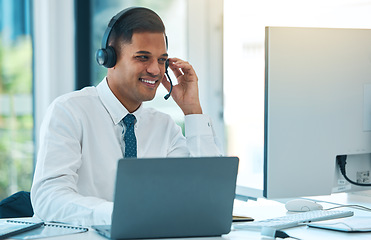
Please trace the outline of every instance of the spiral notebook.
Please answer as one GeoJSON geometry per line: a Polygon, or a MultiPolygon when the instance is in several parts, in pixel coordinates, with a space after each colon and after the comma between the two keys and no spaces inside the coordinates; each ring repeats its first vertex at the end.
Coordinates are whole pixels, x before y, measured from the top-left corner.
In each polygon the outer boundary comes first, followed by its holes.
{"type": "MultiPolygon", "coordinates": [[[[41,227],[22,233],[15,235],[17,236],[12,236],[13,239],[36,239],[49,237],[65,235],[71,234],[80,233],[88,231],[88,228],[72,226],[71,225],[52,223],[44,223],[41,227]]],[[[14,224],[25,224],[30,222],[25,221],[11,220],[7,220],[7,223],[14,224]]]]}
{"type": "Polygon", "coordinates": [[[17,223],[17,224],[10,223],[6,221],[1,221],[0,226],[0,239],[6,239],[10,237],[14,236],[21,233],[29,231],[36,228],[40,227],[45,223],[43,222],[25,222],[21,224],[17,223]]]}

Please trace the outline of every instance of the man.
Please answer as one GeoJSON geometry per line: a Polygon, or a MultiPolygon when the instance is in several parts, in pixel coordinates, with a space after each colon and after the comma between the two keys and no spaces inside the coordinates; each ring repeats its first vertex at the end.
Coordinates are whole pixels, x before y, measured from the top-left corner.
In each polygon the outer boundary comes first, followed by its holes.
{"type": "Polygon", "coordinates": [[[177,58],[168,58],[165,28],[159,16],[151,10],[144,8],[134,8],[127,11],[114,25],[108,41],[115,51],[117,60],[107,71],[107,75],[97,87],[90,87],[58,97],[51,105],[45,117],[40,132],[40,146],[31,194],[32,204],[36,216],[46,221],[57,221],[83,225],[110,224],[113,205],[114,184],[118,159],[125,157],[165,157],[222,155],[215,143],[215,139],[209,118],[203,115],[198,95],[198,78],[192,66],[187,62],[177,58]],[[181,130],[168,115],[152,109],[143,108],[142,103],[153,99],[157,89],[161,83],[170,91],[170,85],[165,76],[165,63],[167,59],[178,81],[171,94],[174,100],[185,114],[185,138],[182,134],[181,130]],[[125,126],[125,116],[132,116],[135,127],[125,126]],[[134,137],[135,147],[126,142],[126,133],[134,137]]]}

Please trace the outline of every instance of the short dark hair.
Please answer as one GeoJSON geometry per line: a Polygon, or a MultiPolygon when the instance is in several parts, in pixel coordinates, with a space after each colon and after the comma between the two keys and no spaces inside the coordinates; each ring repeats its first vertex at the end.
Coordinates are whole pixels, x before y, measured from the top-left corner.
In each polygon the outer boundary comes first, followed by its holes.
{"type": "MultiPolygon", "coordinates": [[[[165,36],[165,27],[161,19],[155,12],[150,9],[141,7],[131,9],[127,12],[119,19],[118,19],[113,28],[108,40],[109,45],[115,49],[116,54],[120,54],[121,46],[122,43],[131,43],[133,33],[143,32],[164,33],[165,36]]],[[[113,19],[110,20],[113,21],[113,19]]]]}

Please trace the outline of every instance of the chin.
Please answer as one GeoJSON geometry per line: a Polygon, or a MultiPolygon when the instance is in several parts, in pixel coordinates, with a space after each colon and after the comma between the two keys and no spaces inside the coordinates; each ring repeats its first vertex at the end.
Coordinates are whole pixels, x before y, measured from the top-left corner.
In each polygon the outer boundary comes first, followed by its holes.
{"type": "Polygon", "coordinates": [[[148,91],[144,91],[138,92],[137,98],[142,100],[142,102],[150,101],[154,99],[156,95],[157,91],[156,92],[157,88],[156,90],[152,89],[149,92],[148,89],[145,89],[148,91]]]}
{"type": "Polygon", "coordinates": [[[154,99],[155,97],[155,95],[151,95],[153,96],[146,96],[143,98],[143,102],[150,101],[154,99]]]}

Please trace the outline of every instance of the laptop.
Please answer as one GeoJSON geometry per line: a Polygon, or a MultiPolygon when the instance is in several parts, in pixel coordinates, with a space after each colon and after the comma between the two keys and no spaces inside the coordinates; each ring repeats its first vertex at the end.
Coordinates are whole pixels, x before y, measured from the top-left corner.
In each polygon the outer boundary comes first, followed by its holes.
{"type": "Polygon", "coordinates": [[[216,236],[229,233],[231,229],[233,204],[235,196],[236,180],[239,161],[237,157],[203,157],[199,158],[155,158],[133,159],[121,159],[118,163],[112,220],[112,225],[99,225],[91,226],[103,236],[113,239],[146,238],[191,237],[216,236]]]}

